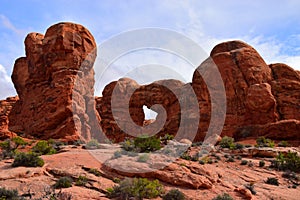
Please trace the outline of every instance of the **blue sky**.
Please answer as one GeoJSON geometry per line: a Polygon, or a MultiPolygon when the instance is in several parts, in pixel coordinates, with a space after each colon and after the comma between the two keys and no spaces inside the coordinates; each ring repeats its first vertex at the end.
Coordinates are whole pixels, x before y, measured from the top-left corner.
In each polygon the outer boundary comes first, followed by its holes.
{"type": "Polygon", "coordinates": [[[109,1],[57,0],[46,1],[38,0],[0,0],[0,100],[15,93],[10,77],[15,59],[24,55],[24,39],[29,32],[37,32],[44,33],[49,26],[61,21],[69,21],[82,24],[90,30],[99,44],[114,35],[128,30],[147,27],[154,27],[171,29],[183,34],[197,42],[208,54],[213,46],[220,42],[232,39],[240,39],[254,46],[263,57],[267,63],[284,62],[296,69],[300,70],[300,1],[296,0],[278,1],[267,0],[263,1],[244,0],[212,1],[205,0],[201,1],[169,1],[157,0],[109,1]]]}

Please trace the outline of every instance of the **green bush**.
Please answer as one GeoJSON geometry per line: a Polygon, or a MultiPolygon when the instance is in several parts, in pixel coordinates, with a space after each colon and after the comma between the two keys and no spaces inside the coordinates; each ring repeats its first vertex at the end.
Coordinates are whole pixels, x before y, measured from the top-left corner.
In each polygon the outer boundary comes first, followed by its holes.
{"type": "Polygon", "coordinates": [[[137,150],[142,153],[144,152],[148,152],[147,153],[155,151],[161,149],[161,143],[160,139],[155,137],[156,136],[151,136],[153,137],[138,137],[134,139],[134,145],[137,150]]]}
{"type": "Polygon", "coordinates": [[[297,173],[289,171],[285,171],[282,175],[283,178],[288,178],[286,179],[300,181],[300,176],[297,175],[297,173]]]}
{"type": "Polygon", "coordinates": [[[245,146],[244,145],[239,143],[235,143],[235,149],[243,149],[245,146]]]}
{"type": "Polygon", "coordinates": [[[22,166],[29,167],[42,167],[44,164],[44,162],[42,158],[41,158],[36,154],[31,152],[27,153],[24,153],[22,152],[17,154],[12,165],[14,167],[22,166]]]}
{"type": "Polygon", "coordinates": [[[120,151],[115,151],[114,154],[113,158],[116,159],[122,157],[122,152],[120,151]]]}
{"type": "Polygon", "coordinates": [[[227,159],[226,162],[235,162],[234,158],[231,157],[227,159]]]}
{"type": "Polygon", "coordinates": [[[279,170],[288,170],[296,172],[300,172],[300,156],[298,156],[297,152],[288,152],[285,156],[283,153],[279,153],[279,154],[273,162],[272,161],[271,167],[277,168],[279,170]]]}
{"type": "Polygon", "coordinates": [[[187,152],[183,152],[185,153],[181,154],[180,158],[181,158],[185,160],[192,160],[192,158],[187,152]]]}
{"type": "Polygon", "coordinates": [[[222,148],[226,148],[235,149],[234,138],[230,137],[224,136],[221,141],[220,144],[220,145],[222,148]]]}
{"type": "Polygon", "coordinates": [[[184,200],[186,199],[185,196],[180,190],[176,189],[173,189],[171,190],[161,198],[164,200],[184,200]]]}
{"type": "Polygon", "coordinates": [[[87,143],[85,146],[86,149],[98,149],[100,146],[99,142],[95,139],[92,139],[88,142],[87,143]]]}
{"type": "Polygon", "coordinates": [[[95,175],[96,176],[100,177],[101,175],[101,174],[97,169],[93,168],[91,168],[91,170],[90,168],[88,172],[95,175]]]}
{"type": "Polygon", "coordinates": [[[259,162],[259,167],[264,167],[265,165],[265,161],[261,160],[259,162]]]}
{"type": "Polygon", "coordinates": [[[133,139],[125,139],[124,141],[120,143],[122,148],[127,151],[134,151],[135,149],[135,147],[133,139]]]}
{"type": "Polygon", "coordinates": [[[166,145],[167,144],[169,140],[173,140],[174,138],[174,136],[172,135],[166,134],[162,137],[160,137],[160,140],[166,145]]]}
{"type": "Polygon", "coordinates": [[[277,178],[268,178],[266,182],[267,184],[279,186],[279,183],[277,178]]]}
{"type": "Polygon", "coordinates": [[[0,188],[0,200],[17,200],[21,199],[18,194],[18,191],[14,189],[13,190],[9,189],[7,189],[4,187],[2,188],[0,188]]]}
{"type": "Polygon", "coordinates": [[[66,176],[64,177],[59,178],[55,184],[54,183],[54,188],[58,189],[61,188],[67,188],[72,187],[72,182],[73,182],[72,178],[66,176]]]}
{"type": "Polygon", "coordinates": [[[139,156],[137,160],[138,162],[142,162],[146,163],[149,159],[149,154],[143,154],[139,156]]]}
{"type": "Polygon", "coordinates": [[[89,179],[85,176],[79,176],[75,183],[76,186],[85,186],[87,184],[88,180],[89,179]]]}
{"type": "Polygon", "coordinates": [[[247,165],[248,163],[248,161],[246,160],[242,160],[241,163],[241,165],[247,165]]]}
{"type": "Polygon", "coordinates": [[[163,192],[163,187],[159,182],[158,180],[150,181],[148,179],[142,178],[137,178],[131,179],[125,178],[127,179],[122,180],[118,186],[114,186],[113,188],[107,189],[109,198],[115,198],[117,197],[123,200],[126,200],[132,197],[134,197],[140,200],[144,199],[145,198],[155,198],[162,194],[163,192]]]}
{"type": "Polygon", "coordinates": [[[225,193],[221,194],[223,195],[218,195],[218,196],[212,199],[213,200],[233,200],[233,199],[229,194],[225,193]]]}
{"type": "Polygon", "coordinates": [[[17,152],[18,147],[20,146],[24,146],[28,144],[28,143],[24,141],[21,137],[14,137],[14,138],[6,140],[7,141],[0,142],[0,147],[2,150],[2,158],[13,158],[17,152]]]}
{"type": "Polygon", "coordinates": [[[291,145],[286,141],[282,141],[278,143],[278,146],[281,147],[288,147],[291,145]]]}
{"type": "Polygon", "coordinates": [[[55,154],[56,152],[56,150],[52,147],[54,146],[50,145],[47,141],[41,140],[43,141],[39,141],[33,148],[32,146],[32,152],[33,152],[39,155],[48,155],[55,154]]]}
{"type": "Polygon", "coordinates": [[[269,147],[273,148],[275,145],[274,141],[273,141],[262,136],[262,137],[257,138],[256,142],[258,147],[269,147]]]}
{"type": "Polygon", "coordinates": [[[15,143],[16,147],[14,148],[18,148],[18,147],[23,145],[27,145],[28,143],[24,141],[21,137],[15,137],[10,140],[15,143]]]}

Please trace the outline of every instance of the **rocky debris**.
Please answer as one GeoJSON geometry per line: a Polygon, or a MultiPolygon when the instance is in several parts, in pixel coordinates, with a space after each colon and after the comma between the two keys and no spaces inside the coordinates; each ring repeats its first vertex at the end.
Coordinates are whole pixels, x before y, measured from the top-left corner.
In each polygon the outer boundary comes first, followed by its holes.
{"type": "Polygon", "coordinates": [[[18,97],[9,97],[5,100],[1,100],[0,103],[0,140],[3,140],[9,138],[11,138],[16,134],[10,131],[9,132],[8,125],[9,123],[8,116],[11,111],[13,107],[16,102],[17,100],[18,102],[18,97]]]}
{"type": "Polygon", "coordinates": [[[93,65],[96,55],[96,44],[94,38],[88,30],[79,24],[67,23],[59,23],[48,28],[45,35],[38,33],[32,33],[28,34],[25,40],[26,57],[19,58],[15,62],[12,79],[20,99],[15,104],[9,116],[9,130],[15,132],[24,134],[28,137],[36,137],[42,139],[56,138],[68,140],[89,140],[97,128],[99,117],[95,109],[94,92],[94,74],[93,65]]]}

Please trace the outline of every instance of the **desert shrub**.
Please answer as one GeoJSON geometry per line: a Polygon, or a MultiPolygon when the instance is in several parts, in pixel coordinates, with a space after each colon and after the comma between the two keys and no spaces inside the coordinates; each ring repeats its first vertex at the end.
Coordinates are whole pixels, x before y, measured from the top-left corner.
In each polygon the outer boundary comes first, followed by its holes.
{"type": "Polygon", "coordinates": [[[91,170],[90,168],[88,172],[95,175],[95,176],[99,176],[97,177],[101,176],[101,174],[97,169],[93,168],[91,168],[91,170]]]}
{"type": "Polygon", "coordinates": [[[256,142],[258,147],[269,147],[273,148],[275,145],[274,141],[273,141],[262,136],[262,137],[257,138],[256,142]]]}
{"type": "Polygon", "coordinates": [[[135,149],[135,147],[133,139],[125,139],[124,141],[120,143],[122,148],[127,151],[134,151],[135,149]]]}
{"type": "Polygon", "coordinates": [[[200,160],[199,163],[199,164],[204,165],[205,163],[205,161],[204,160],[200,160]]]}
{"type": "Polygon", "coordinates": [[[116,159],[122,157],[122,152],[120,151],[115,151],[114,154],[113,158],[116,159]]]}
{"type": "Polygon", "coordinates": [[[39,141],[33,148],[32,146],[32,152],[33,152],[39,155],[48,155],[55,154],[56,152],[56,151],[51,144],[50,145],[47,141],[41,140],[43,141],[39,141]]]}
{"type": "Polygon", "coordinates": [[[229,158],[231,156],[227,154],[224,155],[225,158],[229,158]]]}
{"type": "Polygon", "coordinates": [[[267,184],[279,186],[279,183],[277,178],[267,178],[266,184],[267,182],[267,184]]]}
{"type": "Polygon", "coordinates": [[[180,158],[181,158],[185,160],[190,160],[193,158],[186,152],[185,152],[181,154],[180,158]]]}
{"type": "Polygon", "coordinates": [[[265,161],[261,160],[259,162],[259,167],[264,167],[265,165],[265,161]]]}
{"type": "Polygon", "coordinates": [[[67,176],[59,178],[55,184],[54,183],[54,188],[58,189],[61,188],[67,188],[72,187],[72,182],[73,182],[72,178],[71,178],[67,176]]]}
{"type": "Polygon", "coordinates": [[[13,190],[11,189],[7,189],[4,187],[2,188],[0,188],[0,199],[3,200],[17,200],[21,199],[18,194],[18,191],[14,189],[13,190]]]}
{"type": "Polygon", "coordinates": [[[279,153],[279,154],[276,158],[276,159],[272,161],[271,167],[277,168],[279,170],[288,170],[296,172],[300,172],[300,156],[298,156],[297,152],[288,152],[285,156],[283,153],[279,153]]]}
{"type": "Polygon", "coordinates": [[[173,140],[174,138],[174,136],[173,135],[165,134],[164,136],[159,139],[165,144],[168,144],[166,143],[170,140],[173,140]]]}
{"type": "Polygon", "coordinates": [[[280,141],[278,144],[279,147],[287,147],[291,145],[286,141],[280,141]]]}
{"type": "Polygon", "coordinates": [[[116,183],[120,183],[121,182],[120,178],[115,177],[114,179],[113,177],[113,182],[116,183]]]}
{"type": "Polygon", "coordinates": [[[213,200],[233,200],[233,199],[229,194],[225,193],[221,194],[223,195],[218,195],[218,196],[212,199],[213,200]]]}
{"type": "Polygon", "coordinates": [[[173,189],[171,190],[161,198],[164,200],[184,200],[186,199],[185,196],[180,190],[176,189],[173,189]]]}
{"type": "Polygon", "coordinates": [[[237,156],[238,161],[239,160],[242,160],[242,157],[241,156],[237,156]]]}
{"type": "Polygon", "coordinates": [[[221,141],[220,144],[220,145],[222,148],[226,148],[235,149],[234,139],[232,137],[224,136],[221,141]]]}
{"type": "Polygon", "coordinates": [[[162,194],[163,192],[163,187],[159,182],[158,180],[151,181],[145,178],[139,178],[129,179],[127,178],[122,181],[121,181],[119,185],[109,189],[107,189],[109,198],[115,198],[117,197],[123,200],[126,200],[132,197],[134,197],[140,200],[144,199],[145,198],[155,198],[162,194]]]}
{"type": "Polygon", "coordinates": [[[200,146],[202,145],[202,142],[194,142],[194,144],[193,142],[191,146],[193,147],[200,146]]]}
{"type": "Polygon", "coordinates": [[[142,162],[146,163],[149,159],[149,154],[143,154],[139,156],[137,160],[138,162],[142,162]]]}
{"type": "Polygon", "coordinates": [[[243,149],[244,147],[244,145],[239,143],[235,143],[235,149],[243,149]]]}
{"type": "Polygon", "coordinates": [[[253,146],[250,144],[246,144],[245,147],[248,148],[253,146]]]}
{"type": "Polygon", "coordinates": [[[248,161],[246,160],[242,160],[241,163],[241,165],[247,165],[248,163],[248,161]]]}
{"type": "Polygon", "coordinates": [[[28,143],[24,141],[21,137],[14,137],[14,138],[6,140],[7,141],[0,142],[0,147],[2,150],[2,158],[13,158],[17,152],[18,147],[20,146],[24,146],[28,144],[28,143]]]}
{"type": "Polygon", "coordinates": [[[17,154],[12,165],[14,167],[22,166],[29,167],[42,167],[44,164],[44,162],[42,158],[41,158],[36,154],[31,152],[27,153],[24,153],[22,152],[17,154]]]}
{"type": "Polygon", "coordinates": [[[98,149],[100,146],[99,142],[95,139],[92,139],[88,142],[87,143],[85,146],[86,149],[98,149]]]}
{"type": "Polygon", "coordinates": [[[73,145],[78,146],[85,144],[85,142],[84,141],[79,139],[79,140],[74,141],[73,144],[73,145]]]}
{"type": "Polygon", "coordinates": [[[191,161],[198,161],[199,160],[199,156],[197,154],[192,156],[191,157],[191,161]]]}
{"type": "Polygon", "coordinates": [[[285,178],[298,181],[300,180],[300,178],[297,174],[297,173],[290,171],[285,171],[282,175],[283,178],[285,178]]]}
{"type": "Polygon", "coordinates": [[[232,157],[231,157],[227,159],[226,162],[235,162],[234,158],[232,157]]]}
{"type": "Polygon", "coordinates": [[[255,195],[257,193],[254,187],[254,183],[252,182],[244,186],[246,187],[246,188],[250,190],[251,194],[255,195]]]}
{"type": "Polygon", "coordinates": [[[144,136],[146,137],[138,137],[134,139],[134,145],[137,150],[142,153],[145,152],[147,153],[155,151],[161,149],[161,143],[160,139],[155,137],[156,136],[148,137],[144,136]]]}
{"type": "Polygon", "coordinates": [[[76,186],[85,186],[88,181],[88,178],[85,176],[79,176],[75,183],[76,186]]]}
{"type": "Polygon", "coordinates": [[[14,147],[17,148],[20,146],[27,145],[28,143],[24,141],[21,137],[15,137],[11,139],[12,143],[13,141],[16,146],[14,147]]]}

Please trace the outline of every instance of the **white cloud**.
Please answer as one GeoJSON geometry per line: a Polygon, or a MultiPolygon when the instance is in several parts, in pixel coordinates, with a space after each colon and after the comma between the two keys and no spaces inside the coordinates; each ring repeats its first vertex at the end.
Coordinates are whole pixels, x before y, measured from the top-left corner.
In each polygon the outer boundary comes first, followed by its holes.
{"type": "Polygon", "coordinates": [[[19,29],[15,27],[9,19],[10,18],[8,18],[4,15],[0,14],[0,20],[2,25],[6,28],[10,30],[16,34],[18,35],[22,35],[24,34],[24,30],[19,29]]]}
{"type": "Polygon", "coordinates": [[[13,84],[10,77],[9,77],[5,68],[0,64],[0,99],[4,99],[9,96],[16,96],[13,84]]]}

